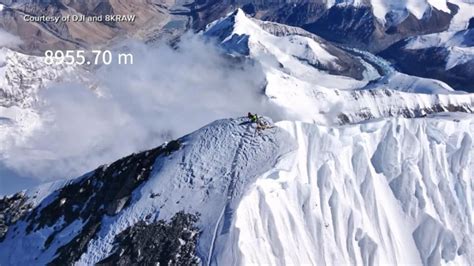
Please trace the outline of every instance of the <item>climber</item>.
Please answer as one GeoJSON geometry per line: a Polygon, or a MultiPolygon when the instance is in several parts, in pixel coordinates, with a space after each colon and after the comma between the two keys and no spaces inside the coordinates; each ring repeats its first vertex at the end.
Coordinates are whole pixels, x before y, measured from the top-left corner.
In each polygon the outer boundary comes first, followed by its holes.
{"type": "Polygon", "coordinates": [[[247,116],[249,120],[253,123],[257,123],[259,122],[259,118],[257,114],[253,114],[250,112],[249,111],[247,116]]]}

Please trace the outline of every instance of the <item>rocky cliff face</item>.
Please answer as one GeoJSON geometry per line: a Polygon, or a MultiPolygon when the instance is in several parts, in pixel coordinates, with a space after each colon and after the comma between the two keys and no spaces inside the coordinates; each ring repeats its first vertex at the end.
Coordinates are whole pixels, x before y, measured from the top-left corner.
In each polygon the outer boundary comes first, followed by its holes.
{"type": "Polygon", "coordinates": [[[463,31],[448,32],[437,34],[424,35],[406,39],[396,43],[379,54],[381,56],[393,62],[396,67],[401,71],[408,74],[442,80],[456,89],[470,92],[474,92],[474,75],[472,74],[474,69],[474,29],[461,30],[463,31]]]}
{"type": "Polygon", "coordinates": [[[284,24],[301,27],[328,40],[371,51],[378,51],[405,37],[442,31],[447,29],[453,17],[457,11],[456,5],[445,2],[442,11],[439,6],[426,5],[420,1],[421,10],[415,10],[402,5],[392,4],[388,1],[377,2],[373,1],[367,1],[360,3],[352,1],[341,1],[337,3],[330,1],[313,0],[311,1],[287,1],[283,3],[271,1],[207,1],[190,4],[189,14],[194,17],[194,27],[201,28],[212,20],[217,18],[236,7],[240,7],[248,13],[260,19],[278,22],[284,24]]]}

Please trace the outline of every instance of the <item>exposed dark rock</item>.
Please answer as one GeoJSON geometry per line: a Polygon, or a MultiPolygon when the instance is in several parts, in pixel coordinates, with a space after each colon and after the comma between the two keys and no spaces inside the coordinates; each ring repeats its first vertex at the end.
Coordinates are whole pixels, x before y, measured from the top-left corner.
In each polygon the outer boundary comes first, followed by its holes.
{"type": "Polygon", "coordinates": [[[426,12],[421,20],[417,19],[413,14],[409,14],[402,22],[395,26],[394,31],[402,36],[420,35],[443,31],[448,29],[450,22],[452,18],[458,11],[458,6],[448,3],[448,7],[451,11],[451,13],[447,13],[433,8],[429,9],[427,13],[426,12]]]}
{"type": "MultiPolygon", "coordinates": [[[[474,64],[474,60],[458,65],[450,69],[446,70],[447,59],[449,55],[448,49],[444,47],[432,47],[424,49],[413,50],[404,48],[408,41],[403,40],[393,45],[381,53],[379,55],[392,62],[398,70],[406,74],[428,78],[438,79],[445,82],[456,90],[461,90],[469,92],[474,92],[474,64]]],[[[463,33],[467,37],[465,42],[471,41],[470,36],[472,30],[463,33]]]]}
{"type": "Polygon", "coordinates": [[[196,248],[199,230],[195,225],[199,218],[198,215],[191,214],[187,214],[183,212],[179,212],[173,216],[169,224],[162,220],[148,224],[142,221],[126,229],[115,237],[115,247],[113,253],[108,257],[98,263],[98,265],[158,265],[194,265],[198,265],[200,261],[196,254],[196,248]]]}
{"type": "Polygon", "coordinates": [[[303,25],[303,28],[309,31],[317,34],[328,40],[359,47],[364,47],[368,46],[372,36],[376,30],[377,23],[369,7],[363,7],[355,8],[349,7],[333,6],[319,19],[315,22],[303,25]]]}
{"type": "Polygon", "coordinates": [[[341,124],[349,124],[351,121],[349,117],[345,114],[344,113],[340,113],[338,116],[339,122],[341,124]]]}
{"type": "Polygon", "coordinates": [[[468,29],[474,29],[474,17],[469,20],[468,29]]]}
{"type": "Polygon", "coordinates": [[[14,224],[17,221],[30,211],[31,211],[32,205],[31,203],[27,203],[27,197],[24,193],[20,192],[15,194],[11,196],[6,196],[0,199],[0,242],[3,240],[8,231],[10,225],[14,224]]]}
{"type": "Polygon", "coordinates": [[[242,10],[247,14],[251,15],[255,15],[256,11],[256,6],[255,8],[254,4],[250,3],[248,4],[247,4],[243,6],[242,5],[242,10]]]}
{"type": "MultiPolygon", "coordinates": [[[[175,15],[187,17],[187,22],[182,24],[183,31],[189,28],[199,31],[211,22],[224,16],[237,8],[243,8],[245,12],[263,20],[301,27],[326,38],[332,41],[372,51],[380,51],[403,38],[416,35],[443,31],[448,27],[453,16],[457,11],[457,6],[448,3],[448,7],[452,10],[451,14],[432,8],[426,12],[422,19],[418,19],[408,12],[401,17],[398,13],[387,15],[387,25],[383,25],[374,17],[371,5],[335,5],[328,9],[326,5],[326,1],[318,0],[305,1],[301,0],[287,1],[261,0],[197,0],[175,5],[171,2],[164,4],[152,4],[146,1],[139,5],[140,10],[154,11],[153,19],[160,21],[164,18],[175,15]]],[[[58,0],[56,1],[35,1],[22,6],[21,12],[33,13],[39,15],[48,12],[59,12],[64,9],[72,9],[81,14],[100,14],[125,13],[113,9],[118,7],[111,4],[110,0],[98,1],[72,0],[58,0]]],[[[90,38],[83,36],[72,36],[67,25],[49,23],[44,25],[44,29],[55,36],[56,45],[64,47],[75,46],[87,46],[90,38]]],[[[22,14],[13,9],[13,13],[0,19],[0,26],[7,27],[11,32],[22,28],[21,36],[33,37],[32,30],[38,30],[37,27],[26,30],[21,27],[15,26],[21,18],[22,14]]],[[[101,26],[108,26],[107,31],[112,30],[115,36],[129,33],[137,28],[125,28],[117,26],[113,23],[100,22],[97,28],[97,34],[102,32],[101,26]]],[[[35,38],[35,42],[31,46],[42,46],[41,39],[35,38]]],[[[48,44],[50,50],[52,44],[48,44]]]]}
{"type": "Polygon", "coordinates": [[[223,16],[238,7],[245,8],[246,13],[254,15],[256,18],[267,21],[272,21],[288,25],[301,27],[328,40],[350,46],[372,51],[379,51],[406,37],[443,31],[448,28],[452,17],[456,14],[458,7],[452,4],[448,3],[451,13],[447,13],[434,8],[428,9],[420,20],[408,12],[401,15],[397,12],[387,14],[387,23],[384,25],[375,18],[371,5],[356,6],[352,5],[334,5],[328,9],[325,2],[321,0],[303,1],[273,1],[239,0],[229,1],[203,0],[189,4],[190,11],[182,14],[193,16],[193,28],[200,31],[209,23],[223,16]]]}
{"type": "Polygon", "coordinates": [[[28,233],[42,228],[55,226],[55,230],[44,243],[45,250],[54,242],[55,235],[62,231],[73,222],[79,219],[86,222],[79,233],[68,243],[58,248],[55,258],[48,264],[53,265],[70,265],[77,261],[86,250],[88,244],[100,229],[102,219],[105,215],[114,216],[129,205],[132,194],[137,187],[148,179],[154,163],[158,156],[165,156],[179,149],[182,144],[178,141],[171,141],[166,145],[144,152],[128,156],[119,160],[108,166],[100,167],[91,173],[80,179],[72,182],[55,192],[43,201],[26,219],[27,224],[26,231],[28,233]],[[63,220],[61,224],[56,223],[63,220]]]}

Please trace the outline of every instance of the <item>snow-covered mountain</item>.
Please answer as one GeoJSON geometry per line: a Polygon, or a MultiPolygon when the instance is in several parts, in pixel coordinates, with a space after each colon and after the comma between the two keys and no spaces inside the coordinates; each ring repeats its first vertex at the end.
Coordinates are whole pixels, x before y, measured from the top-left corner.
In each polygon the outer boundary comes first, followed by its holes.
{"type": "Polygon", "coordinates": [[[215,0],[185,1],[147,1],[141,0],[132,2],[121,0],[112,1],[106,0],[41,1],[7,0],[0,0],[0,5],[5,6],[0,17],[0,27],[22,37],[25,43],[22,47],[27,51],[36,53],[49,48],[61,49],[83,47],[93,47],[115,39],[119,39],[125,35],[146,40],[154,40],[163,36],[176,36],[188,29],[201,30],[209,23],[240,7],[257,18],[300,27],[317,34],[329,40],[372,51],[379,51],[406,37],[422,34],[441,32],[451,27],[464,29],[472,15],[473,3],[468,0],[409,0],[403,1],[381,0],[295,0],[288,1],[248,0],[219,1],[215,0]],[[138,18],[132,23],[95,22],[79,23],[25,23],[22,18],[24,14],[50,15],[58,16],[69,15],[85,15],[126,14],[132,9],[138,18]]]}
{"type": "Polygon", "coordinates": [[[54,82],[70,81],[75,80],[89,84],[87,71],[78,67],[62,64],[48,65],[44,63],[44,58],[36,56],[28,55],[6,48],[0,48],[0,143],[0,158],[4,159],[5,151],[11,143],[15,143],[31,135],[33,131],[42,127],[42,118],[37,109],[39,102],[46,100],[39,98],[39,92],[54,82]]]}
{"type": "Polygon", "coordinates": [[[138,263],[155,262],[184,264],[199,260],[205,265],[276,264],[306,264],[331,265],[349,263],[369,265],[392,264],[420,264],[427,265],[450,263],[466,266],[472,259],[472,177],[474,173],[472,141],[473,121],[470,115],[447,116],[421,119],[392,119],[364,124],[332,128],[298,122],[282,121],[271,128],[256,134],[254,126],[245,119],[234,119],[217,121],[185,137],[152,150],[132,155],[66,183],[53,183],[2,200],[3,224],[7,231],[0,243],[0,264],[5,265],[32,264],[91,264],[101,262],[115,264],[133,261],[138,263]]]}
{"type": "Polygon", "coordinates": [[[323,124],[352,123],[366,120],[396,116],[417,117],[432,113],[450,111],[472,112],[474,95],[455,92],[447,85],[440,81],[409,76],[395,71],[388,62],[367,52],[346,48],[339,48],[310,33],[300,29],[275,23],[258,21],[247,16],[240,9],[235,12],[209,25],[203,34],[217,40],[227,53],[253,60],[262,66],[266,81],[264,93],[273,102],[300,120],[309,122],[316,121],[323,124]],[[353,69],[350,73],[347,68],[353,69]]]}
{"type": "MultiPolygon", "coordinates": [[[[139,264],[208,265],[338,265],[345,264],[368,265],[404,264],[427,265],[469,265],[474,259],[473,246],[474,128],[473,106],[474,95],[455,91],[444,82],[401,74],[383,59],[368,52],[334,44],[299,28],[254,19],[237,10],[207,26],[199,35],[218,45],[225,57],[233,62],[247,62],[260,71],[265,82],[261,97],[275,106],[285,119],[274,123],[268,118],[261,118],[269,127],[261,131],[246,118],[217,120],[185,136],[150,150],[133,154],[71,180],[53,182],[0,199],[0,265],[88,265],[92,264],[121,265],[139,264]]],[[[0,84],[9,84],[4,91],[21,96],[0,111],[14,113],[16,108],[31,110],[26,99],[35,99],[35,95],[57,70],[37,66],[36,58],[1,50],[18,63],[12,65],[4,64],[0,84]]],[[[442,9],[443,1],[426,1],[424,6],[407,9],[415,16],[434,7],[442,9]]],[[[326,3],[330,6],[365,6],[368,2],[326,3]]],[[[398,10],[388,1],[370,1],[390,10],[398,10]]],[[[410,5],[422,3],[417,1],[406,1],[410,5]]],[[[251,93],[242,89],[241,94],[251,93]]]]}
{"type": "Polygon", "coordinates": [[[439,32],[443,31],[452,26],[465,28],[471,16],[469,12],[474,7],[472,1],[456,0],[411,0],[407,1],[373,0],[368,1],[350,0],[337,1],[331,0],[319,0],[303,1],[299,0],[287,1],[250,1],[246,0],[228,1],[221,1],[207,0],[190,3],[188,14],[194,17],[193,24],[198,28],[202,28],[211,20],[218,18],[236,7],[240,7],[257,18],[268,21],[272,21],[300,27],[325,38],[329,40],[372,51],[380,51],[397,41],[409,36],[439,32]]]}
{"type": "Polygon", "coordinates": [[[6,48],[0,48],[0,106],[4,107],[17,106],[27,108],[32,106],[34,102],[38,101],[37,95],[39,90],[43,88],[49,83],[53,81],[60,81],[68,73],[74,72],[77,68],[70,65],[62,64],[46,65],[42,57],[26,55],[6,48]]]}
{"type": "Polygon", "coordinates": [[[444,81],[458,90],[474,92],[474,75],[472,74],[474,69],[474,29],[468,29],[459,31],[449,31],[438,33],[413,37],[398,42],[381,53],[382,56],[394,62],[397,67],[402,71],[407,74],[439,79],[444,81]]]}

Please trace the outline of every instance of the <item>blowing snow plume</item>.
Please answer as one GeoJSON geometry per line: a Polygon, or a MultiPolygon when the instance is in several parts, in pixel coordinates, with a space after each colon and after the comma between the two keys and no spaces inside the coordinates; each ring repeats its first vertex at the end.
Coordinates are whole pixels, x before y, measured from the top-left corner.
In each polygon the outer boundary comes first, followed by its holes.
{"type": "Polygon", "coordinates": [[[38,108],[43,120],[43,126],[22,144],[10,145],[5,162],[6,166],[23,176],[30,176],[43,181],[76,176],[95,167],[134,152],[159,145],[165,141],[184,135],[210,122],[220,118],[242,116],[248,111],[254,111],[266,115],[276,115],[263,96],[262,91],[265,85],[264,75],[258,65],[226,58],[218,50],[212,43],[206,42],[199,36],[189,34],[184,36],[177,49],[161,44],[153,48],[137,43],[127,45],[134,56],[134,65],[111,65],[102,67],[94,74],[97,81],[96,89],[91,89],[79,84],[56,84],[41,92],[42,103],[38,108]]]}

